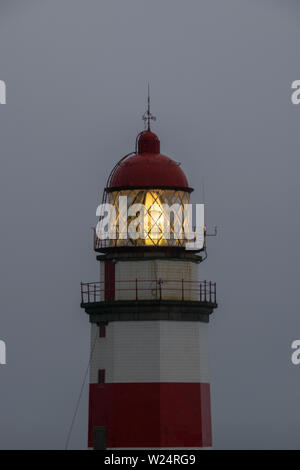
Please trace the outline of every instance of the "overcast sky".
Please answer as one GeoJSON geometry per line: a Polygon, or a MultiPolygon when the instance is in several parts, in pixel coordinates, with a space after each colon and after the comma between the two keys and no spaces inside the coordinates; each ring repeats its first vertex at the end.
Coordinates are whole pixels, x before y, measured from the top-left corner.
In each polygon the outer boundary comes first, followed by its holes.
{"type": "MultiPolygon", "coordinates": [[[[0,79],[7,83],[7,105],[0,107],[0,213],[1,217],[0,286],[1,291],[0,338],[7,343],[7,366],[0,366],[0,445],[2,449],[25,448],[63,448],[89,356],[89,318],[80,308],[80,280],[97,280],[98,268],[92,248],[91,226],[96,222],[95,212],[109,171],[121,156],[133,150],[136,135],[144,127],[141,117],[145,110],[147,82],[151,82],[152,110],[158,121],[151,127],[160,136],[162,152],[181,162],[194,191],[193,202],[202,202],[202,182],[205,187],[206,216],[209,230],[218,225],[218,237],[209,239],[207,261],[200,266],[201,278],[216,281],[219,307],[212,316],[210,329],[213,436],[215,448],[299,448],[300,413],[299,408],[300,368],[291,364],[291,341],[300,339],[299,238],[300,159],[299,148],[300,107],[290,104],[291,82],[300,78],[300,6],[297,0],[151,0],[0,0],[0,79]]],[[[71,449],[87,448],[87,390],[86,386],[70,443],[71,449]]]]}

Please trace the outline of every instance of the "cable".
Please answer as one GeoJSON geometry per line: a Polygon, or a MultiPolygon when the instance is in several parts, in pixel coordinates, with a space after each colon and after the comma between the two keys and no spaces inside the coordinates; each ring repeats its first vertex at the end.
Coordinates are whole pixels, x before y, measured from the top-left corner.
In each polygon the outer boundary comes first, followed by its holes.
{"type": "Polygon", "coordinates": [[[202,258],[201,262],[205,261],[206,260],[208,256],[206,246],[206,244],[204,244],[204,250],[205,256],[206,257],[202,258]]]}
{"type": "Polygon", "coordinates": [[[80,391],[78,399],[76,404],[75,409],[71,423],[67,437],[65,445],[65,450],[68,450],[68,448],[75,421],[78,411],[80,403],[83,393],[86,381],[90,366],[94,351],[98,335],[98,331],[96,331],[95,337],[92,346],[89,360],[84,376],[83,382],[80,391]]]}

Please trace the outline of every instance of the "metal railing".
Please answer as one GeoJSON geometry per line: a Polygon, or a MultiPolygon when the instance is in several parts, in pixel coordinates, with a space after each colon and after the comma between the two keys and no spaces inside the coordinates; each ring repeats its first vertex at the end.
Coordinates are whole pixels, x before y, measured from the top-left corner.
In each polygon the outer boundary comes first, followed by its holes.
{"type": "Polygon", "coordinates": [[[107,300],[174,300],[192,300],[204,302],[216,303],[216,283],[211,281],[188,281],[183,279],[179,280],[166,280],[162,279],[156,280],[144,280],[137,279],[131,280],[115,281],[114,285],[105,286],[104,281],[99,282],[81,283],[81,303],[99,302],[107,300]]]}
{"type": "Polygon", "coordinates": [[[152,240],[152,242],[148,244],[145,243],[145,240],[140,239],[134,240],[129,239],[131,238],[125,239],[100,239],[94,234],[94,240],[93,249],[96,251],[101,251],[102,249],[115,248],[126,247],[124,248],[133,247],[142,247],[146,248],[153,247],[185,247],[186,240],[182,239],[164,239],[163,243],[159,240],[152,240]]]}
{"type": "MultiPolygon", "coordinates": [[[[145,248],[154,247],[174,247],[176,248],[181,247],[185,247],[186,243],[188,240],[184,238],[182,239],[171,238],[169,239],[163,239],[163,243],[159,240],[152,240],[151,243],[147,244],[141,239],[133,240],[129,238],[125,239],[116,238],[114,239],[102,239],[98,238],[95,227],[93,230],[93,249],[96,251],[100,251],[103,249],[105,249],[117,247],[117,248],[124,247],[147,247],[145,248]]],[[[193,227],[194,233],[197,227],[193,227]]],[[[188,241],[195,241],[196,237],[194,239],[188,241]]]]}

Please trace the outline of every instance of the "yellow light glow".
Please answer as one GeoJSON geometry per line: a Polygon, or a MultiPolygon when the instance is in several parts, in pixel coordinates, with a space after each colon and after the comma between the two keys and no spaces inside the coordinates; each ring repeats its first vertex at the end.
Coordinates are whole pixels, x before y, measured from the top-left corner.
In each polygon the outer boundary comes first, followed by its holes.
{"type": "Polygon", "coordinates": [[[148,213],[148,232],[145,241],[145,245],[157,245],[163,243],[162,235],[164,226],[164,216],[161,202],[158,194],[154,192],[147,192],[145,199],[145,206],[148,213]]]}

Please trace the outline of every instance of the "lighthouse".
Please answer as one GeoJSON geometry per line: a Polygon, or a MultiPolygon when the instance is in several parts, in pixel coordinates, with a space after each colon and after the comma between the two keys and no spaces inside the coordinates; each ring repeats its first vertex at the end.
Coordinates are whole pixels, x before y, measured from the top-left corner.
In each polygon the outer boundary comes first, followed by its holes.
{"type": "Polygon", "coordinates": [[[88,315],[91,326],[91,338],[88,447],[98,449],[203,449],[212,447],[208,338],[210,316],[216,307],[216,286],[214,282],[203,280],[202,263],[206,256],[206,238],[204,229],[204,243],[188,250],[186,236],[175,236],[178,230],[184,234],[184,221],[177,216],[189,204],[192,191],[181,165],[162,153],[158,136],[151,130],[150,121],[155,119],[150,112],[150,99],[144,117],[145,129],[136,137],[135,151],[124,156],[112,169],[103,192],[103,207],[111,207],[110,226],[106,237],[99,237],[99,231],[94,230],[94,248],[99,266],[99,279],[94,282],[81,284],[81,306],[88,315]],[[145,208],[147,224],[135,223],[136,232],[143,236],[132,236],[128,229],[133,220],[133,208],[139,205],[145,208]],[[163,226],[168,216],[170,236],[166,237],[163,226]],[[171,215],[166,213],[166,207],[177,208],[171,215]]]}

